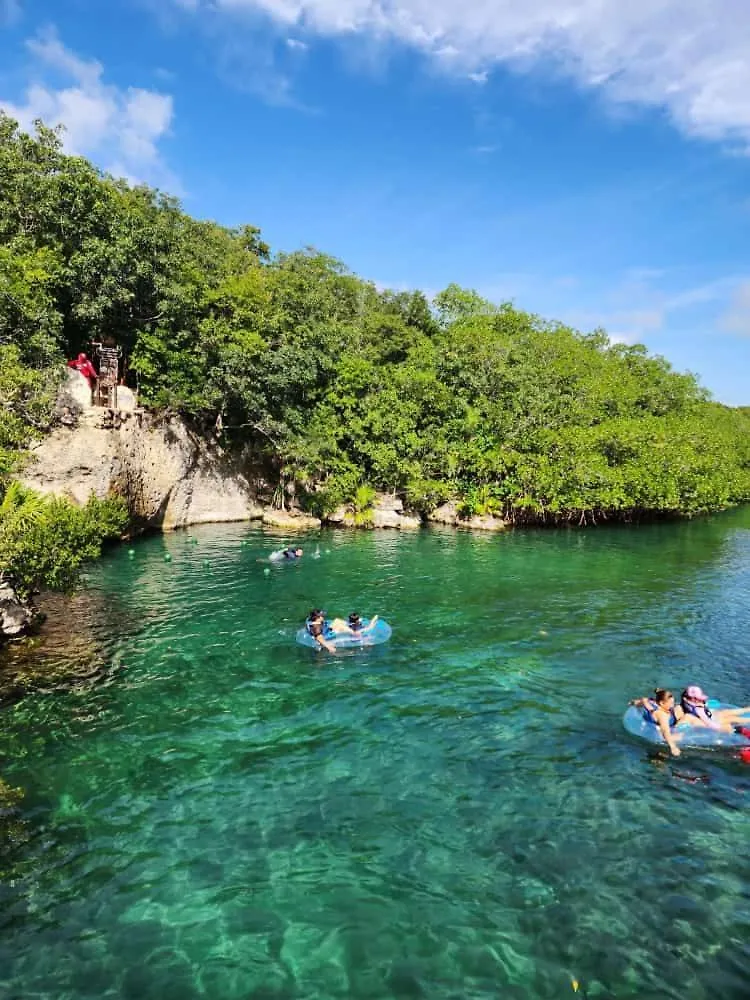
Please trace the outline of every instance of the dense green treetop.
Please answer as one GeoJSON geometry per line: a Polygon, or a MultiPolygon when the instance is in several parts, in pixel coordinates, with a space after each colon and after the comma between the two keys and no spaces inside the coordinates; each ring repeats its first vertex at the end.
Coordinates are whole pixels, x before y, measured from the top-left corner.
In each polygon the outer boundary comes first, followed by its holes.
{"type": "Polygon", "coordinates": [[[552,523],[717,510],[750,499],[750,414],[714,403],[692,374],[681,374],[640,346],[612,344],[602,330],[585,334],[451,284],[431,302],[420,292],[383,291],[312,248],[273,256],[254,226],[232,229],[190,218],[171,197],[100,174],[88,161],[62,153],[59,135],[40,124],[35,136],[24,135],[9,118],[0,116],[0,472],[7,482],[29,438],[45,428],[63,360],[105,335],[113,335],[128,357],[128,376],[146,404],[174,411],[205,427],[221,426],[225,438],[251,446],[275,483],[294,490],[308,507],[320,514],[353,497],[361,486],[399,492],[416,509],[425,510],[447,499],[456,499],[466,512],[494,512],[516,521],[552,523]]]}

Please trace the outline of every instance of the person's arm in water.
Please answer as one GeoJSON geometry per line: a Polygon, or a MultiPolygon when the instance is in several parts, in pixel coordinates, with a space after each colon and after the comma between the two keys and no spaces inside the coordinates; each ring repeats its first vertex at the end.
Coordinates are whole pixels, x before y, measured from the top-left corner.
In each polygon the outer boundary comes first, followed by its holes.
{"type": "Polygon", "coordinates": [[[337,653],[336,647],[331,643],[326,640],[322,634],[314,637],[317,643],[323,648],[330,653],[335,654],[337,653]]]}

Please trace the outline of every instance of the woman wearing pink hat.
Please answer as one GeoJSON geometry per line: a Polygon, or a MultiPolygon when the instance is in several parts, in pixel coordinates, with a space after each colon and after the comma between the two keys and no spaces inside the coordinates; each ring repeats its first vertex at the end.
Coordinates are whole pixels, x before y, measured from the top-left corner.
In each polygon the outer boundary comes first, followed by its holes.
{"type": "Polygon", "coordinates": [[[721,709],[708,709],[709,698],[698,685],[689,685],[682,693],[680,703],[684,713],[685,721],[692,724],[703,725],[710,728],[727,732],[738,731],[750,738],[750,719],[750,706],[741,708],[721,709]]]}

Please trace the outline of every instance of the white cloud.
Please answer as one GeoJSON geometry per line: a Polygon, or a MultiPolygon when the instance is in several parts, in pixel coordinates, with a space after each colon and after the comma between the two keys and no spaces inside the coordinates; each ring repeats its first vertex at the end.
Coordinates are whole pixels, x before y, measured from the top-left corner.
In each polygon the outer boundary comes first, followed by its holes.
{"type": "Polygon", "coordinates": [[[298,39],[290,37],[286,39],[286,44],[289,49],[299,51],[303,51],[307,50],[308,46],[306,43],[298,39]]]}
{"type": "Polygon", "coordinates": [[[481,75],[494,65],[505,64],[522,71],[539,68],[561,72],[581,85],[599,90],[615,101],[665,109],[679,128],[688,134],[714,140],[737,140],[750,145],[750,3],[746,0],[523,0],[359,0],[172,0],[183,8],[242,13],[262,13],[288,30],[296,28],[330,37],[358,34],[397,41],[426,53],[453,71],[481,75]]]}
{"type": "Polygon", "coordinates": [[[104,169],[133,181],[146,181],[175,188],[176,183],[163,161],[158,144],[169,131],[173,116],[173,103],[170,95],[133,87],[121,88],[103,81],[103,66],[97,61],[82,58],[64,46],[54,32],[48,32],[29,41],[27,46],[32,58],[32,73],[34,80],[28,87],[21,101],[17,103],[0,99],[0,106],[26,129],[31,129],[35,119],[41,119],[49,126],[65,125],[64,146],[69,153],[90,157],[102,165],[104,169]]]}
{"type": "Polygon", "coordinates": [[[726,331],[743,336],[750,337],[750,280],[746,280],[737,285],[729,308],[722,318],[721,326],[726,331]]]}

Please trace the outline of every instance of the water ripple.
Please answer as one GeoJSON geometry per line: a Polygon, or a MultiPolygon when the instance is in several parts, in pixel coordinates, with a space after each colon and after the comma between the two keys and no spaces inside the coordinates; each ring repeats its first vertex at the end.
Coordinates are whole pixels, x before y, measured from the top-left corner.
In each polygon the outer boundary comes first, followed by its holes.
{"type": "MultiPolygon", "coordinates": [[[[619,723],[624,700],[662,683],[677,687],[694,679],[731,702],[750,703],[750,514],[740,510],[722,519],[629,531],[522,533],[491,537],[452,533],[321,533],[303,541],[309,556],[318,544],[322,555],[264,573],[260,559],[281,540],[243,526],[209,527],[137,543],[134,558],[114,551],[90,572],[88,591],[76,604],[77,633],[110,680],[82,691],[30,697],[4,713],[0,746],[5,777],[26,790],[21,837],[3,854],[0,926],[0,986],[8,997],[257,1000],[406,997],[549,1000],[571,995],[570,976],[582,981],[588,997],[745,998],[750,977],[750,771],[736,760],[716,754],[686,754],[675,762],[627,737],[619,723]],[[390,644],[332,659],[294,645],[294,633],[309,607],[322,604],[332,613],[378,612],[395,626],[390,644]]],[[[55,631],[54,662],[82,654],[55,631]]]]}

